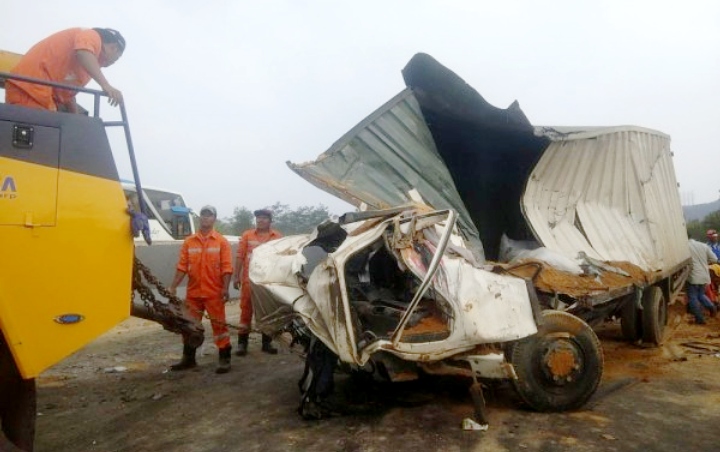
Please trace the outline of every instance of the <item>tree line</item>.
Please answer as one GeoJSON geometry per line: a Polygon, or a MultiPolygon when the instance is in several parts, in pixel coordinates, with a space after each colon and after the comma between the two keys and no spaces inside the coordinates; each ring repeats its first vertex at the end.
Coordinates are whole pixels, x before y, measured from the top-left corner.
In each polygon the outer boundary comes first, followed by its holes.
{"type": "Polygon", "coordinates": [[[703,242],[707,241],[706,232],[709,229],[713,229],[717,230],[720,229],[720,210],[707,215],[701,220],[694,220],[687,223],[686,225],[689,237],[699,241],[703,242]]]}
{"type": "MultiPolygon", "coordinates": [[[[289,235],[310,233],[316,226],[332,217],[327,206],[321,204],[314,206],[301,206],[291,210],[289,205],[277,202],[271,206],[263,207],[273,211],[273,227],[285,235],[289,235]]],[[[254,227],[254,218],[253,211],[244,206],[234,208],[232,216],[217,220],[215,226],[218,231],[227,235],[241,235],[244,231],[254,227]]],[[[706,216],[701,220],[694,220],[687,223],[687,230],[690,237],[699,241],[706,241],[706,230],[711,229],[720,229],[720,210],[706,216]]]]}
{"type": "MultiPolygon", "coordinates": [[[[272,228],[276,229],[284,235],[290,235],[310,233],[318,225],[331,217],[328,207],[322,204],[314,206],[302,206],[292,209],[286,204],[277,202],[271,206],[262,207],[273,211],[273,219],[272,228]]],[[[240,235],[245,231],[255,227],[253,210],[243,206],[234,208],[232,216],[217,220],[215,226],[216,230],[225,235],[240,235]]]]}

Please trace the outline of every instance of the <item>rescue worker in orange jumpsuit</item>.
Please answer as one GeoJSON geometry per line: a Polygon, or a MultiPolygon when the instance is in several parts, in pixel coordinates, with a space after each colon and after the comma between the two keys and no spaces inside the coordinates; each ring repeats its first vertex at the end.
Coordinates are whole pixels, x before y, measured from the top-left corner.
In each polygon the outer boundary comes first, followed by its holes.
{"type": "MultiPolygon", "coordinates": [[[[251,300],[251,291],[249,279],[249,264],[253,250],[259,245],[282,237],[281,233],[270,227],[272,222],[272,211],[265,209],[255,210],[256,228],[243,232],[238,246],[233,283],[234,289],[241,289],[240,306],[240,322],[238,336],[238,348],[236,352],[236,356],[245,356],[247,352],[249,334],[252,320],[253,310],[251,300]]],[[[271,345],[272,339],[269,335],[262,334],[262,351],[269,354],[276,354],[278,350],[271,345]]]]}
{"type": "MultiPolygon", "coordinates": [[[[218,214],[214,206],[203,206],[200,212],[200,231],[186,238],[181,249],[174,279],[168,290],[175,296],[177,287],[188,274],[186,306],[190,315],[200,322],[204,310],[210,315],[214,340],[219,352],[219,362],[215,373],[227,373],[230,369],[231,348],[229,331],[226,324],[225,303],[228,299],[229,284],[233,273],[231,246],[225,237],[213,229],[218,214]]],[[[183,355],[180,362],[171,366],[171,370],[178,371],[196,367],[196,349],[188,344],[188,338],[183,336],[183,355]]]]}
{"type": "MultiPolygon", "coordinates": [[[[82,87],[88,83],[92,77],[108,95],[110,104],[114,106],[122,102],[122,93],[108,82],[101,69],[115,63],[123,54],[126,44],[121,34],[115,30],[106,28],[71,28],[54,34],[34,45],[11,71],[13,74],[82,87]]],[[[5,85],[6,95],[6,103],[55,111],[79,112],[75,99],[76,92],[19,81],[7,80],[5,85]]]]}

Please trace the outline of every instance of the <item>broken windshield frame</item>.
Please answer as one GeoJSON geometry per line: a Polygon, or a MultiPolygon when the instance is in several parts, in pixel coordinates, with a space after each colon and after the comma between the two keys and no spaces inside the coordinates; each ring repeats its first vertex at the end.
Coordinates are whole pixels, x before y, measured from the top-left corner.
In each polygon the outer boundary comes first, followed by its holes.
{"type": "MultiPolygon", "coordinates": [[[[454,229],[457,217],[456,213],[452,210],[447,210],[447,219],[446,228],[438,243],[435,253],[429,265],[425,276],[418,290],[408,306],[391,338],[391,341],[394,347],[398,346],[404,330],[412,314],[430,285],[440,264],[444,252],[447,247],[454,229]]],[[[430,215],[434,216],[445,212],[434,212],[430,215]]],[[[413,217],[416,222],[417,217],[413,217]]]]}

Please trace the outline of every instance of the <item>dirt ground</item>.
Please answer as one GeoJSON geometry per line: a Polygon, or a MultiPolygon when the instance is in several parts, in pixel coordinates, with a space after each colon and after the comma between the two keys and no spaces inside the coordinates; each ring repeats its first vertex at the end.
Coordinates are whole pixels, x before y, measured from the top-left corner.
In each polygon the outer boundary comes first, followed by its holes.
{"type": "MultiPolygon", "coordinates": [[[[284,345],[276,357],[260,353],[259,337],[252,336],[248,357],[233,357],[232,371],[225,375],[215,375],[216,350],[207,344],[199,356],[199,368],[179,374],[165,371],[180,356],[180,338],[147,321],[131,318],[39,378],[37,452],[89,451],[354,451],[520,451],[690,451],[720,450],[720,319],[710,319],[708,325],[689,325],[680,305],[672,308],[668,339],[662,348],[644,348],[621,341],[619,325],[610,323],[598,329],[605,352],[605,374],[598,392],[581,411],[562,413],[536,413],[523,408],[507,383],[486,391],[491,426],[487,432],[461,430],[462,420],[474,413],[467,390],[469,381],[452,378],[430,378],[402,384],[360,383],[338,374],[335,398],[347,412],[322,421],[302,421],[295,411],[299,401],[297,383],[304,367],[301,358],[284,345]]],[[[236,307],[229,309],[229,320],[238,317],[236,307]]]]}

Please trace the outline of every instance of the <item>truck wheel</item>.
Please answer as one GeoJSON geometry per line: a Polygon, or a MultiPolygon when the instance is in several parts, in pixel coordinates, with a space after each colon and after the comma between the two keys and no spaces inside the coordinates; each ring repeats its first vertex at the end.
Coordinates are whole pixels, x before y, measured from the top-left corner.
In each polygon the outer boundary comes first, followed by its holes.
{"type": "Polygon", "coordinates": [[[0,450],[16,450],[33,451],[36,414],[36,388],[34,379],[25,380],[20,375],[9,349],[5,343],[0,331],[0,446],[4,446],[0,450]]]}
{"type": "Polygon", "coordinates": [[[652,286],[646,290],[643,295],[642,326],[642,336],[643,342],[658,345],[662,344],[667,318],[667,305],[662,290],[656,286],[652,286]]]}
{"type": "Polygon", "coordinates": [[[636,307],[635,296],[633,295],[626,299],[622,307],[621,316],[621,329],[623,337],[628,341],[635,342],[639,340],[642,336],[642,322],[641,311],[636,307]]]}
{"type": "Polygon", "coordinates": [[[565,312],[548,310],[543,312],[543,324],[539,326],[537,334],[516,342],[510,350],[510,360],[515,369],[518,379],[512,381],[516,391],[522,400],[533,409],[540,411],[565,411],[579,408],[592,396],[601,380],[603,369],[603,357],[601,345],[593,330],[582,320],[565,312]]]}

